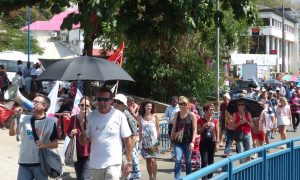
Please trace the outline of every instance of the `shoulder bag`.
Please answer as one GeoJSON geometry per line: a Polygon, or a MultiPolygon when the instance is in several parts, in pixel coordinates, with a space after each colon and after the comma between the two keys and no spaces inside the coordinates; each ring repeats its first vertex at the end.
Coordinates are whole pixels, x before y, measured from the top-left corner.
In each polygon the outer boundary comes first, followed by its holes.
{"type": "MultiPolygon", "coordinates": [[[[49,149],[45,148],[43,149],[39,149],[39,155],[41,168],[42,170],[48,177],[53,178],[57,178],[61,176],[62,174],[62,164],[60,156],[56,153],[49,149]]],[[[31,121],[31,125],[33,134],[35,141],[39,140],[42,141],[43,139],[43,135],[45,126],[47,119],[46,117],[42,130],[40,139],[38,137],[35,128],[33,116],[32,115],[31,121]]]]}
{"type": "MultiPolygon", "coordinates": [[[[76,135],[72,136],[74,137],[71,137],[65,153],[65,159],[64,161],[65,165],[73,165],[76,161],[77,163],[77,159],[76,142],[76,135]]],[[[75,115],[74,118],[74,125],[73,129],[77,128],[76,127],[77,115],[75,115]]],[[[67,135],[66,138],[69,138],[67,135]]]]}

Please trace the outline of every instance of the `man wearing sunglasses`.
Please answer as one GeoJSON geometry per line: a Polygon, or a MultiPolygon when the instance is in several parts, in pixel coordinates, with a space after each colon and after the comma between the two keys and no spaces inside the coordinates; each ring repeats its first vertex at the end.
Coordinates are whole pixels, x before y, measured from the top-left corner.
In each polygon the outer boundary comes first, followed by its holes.
{"type": "Polygon", "coordinates": [[[132,154],[133,152],[132,161],[132,170],[130,175],[129,176],[125,176],[125,172],[124,171],[126,167],[126,152],[124,148],[123,150],[123,160],[122,175],[121,180],[132,179],[139,179],[141,178],[141,174],[139,165],[138,152],[138,142],[136,141],[137,129],[138,131],[137,125],[137,121],[133,116],[128,110],[127,103],[127,98],[125,95],[121,94],[117,94],[113,99],[113,107],[119,110],[124,113],[127,119],[131,132],[131,138],[133,146],[132,154]]]}
{"type": "Polygon", "coordinates": [[[119,180],[121,176],[122,154],[122,143],[124,143],[126,154],[127,162],[125,166],[125,171],[126,177],[131,172],[132,158],[132,151],[131,132],[125,115],[120,111],[115,109],[112,105],[112,92],[107,87],[102,87],[99,91],[97,99],[98,109],[91,112],[87,118],[88,123],[87,125],[87,129],[82,132],[79,137],[80,144],[84,144],[91,140],[90,166],[92,170],[92,180],[119,180]]]}

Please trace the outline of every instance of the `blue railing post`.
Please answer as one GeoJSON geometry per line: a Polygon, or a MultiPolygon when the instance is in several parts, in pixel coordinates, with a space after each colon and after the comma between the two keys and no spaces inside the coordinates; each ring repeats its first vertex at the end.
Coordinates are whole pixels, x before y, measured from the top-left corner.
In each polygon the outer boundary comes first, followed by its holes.
{"type": "Polygon", "coordinates": [[[295,143],[293,139],[291,139],[291,141],[288,146],[290,146],[290,151],[291,149],[290,154],[290,164],[289,162],[290,166],[290,171],[289,176],[291,180],[295,177],[292,176],[294,175],[293,170],[294,167],[295,169],[295,165],[294,152],[295,154],[294,149],[294,143],[295,143]]]}
{"type": "Polygon", "coordinates": [[[267,180],[269,178],[268,175],[268,169],[267,154],[267,150],[264,146],[264,150],[262,154],[263,160],[262,166],[262,170],[263,174],[262,177],[267,180]]]}

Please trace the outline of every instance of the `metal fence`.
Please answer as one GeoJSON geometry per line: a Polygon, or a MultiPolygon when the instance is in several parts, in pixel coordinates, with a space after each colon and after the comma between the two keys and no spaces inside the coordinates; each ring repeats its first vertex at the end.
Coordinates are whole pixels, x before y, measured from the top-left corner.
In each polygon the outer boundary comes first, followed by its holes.
{"type": "Polygon", "coordinates": [[[169,150],[170,146],[170,138],[168,134],[168,123],[166,122],[161,122],[160,125],[161,134],[160,143],[160,152],[163,153],[169,150]]]}
{"type": "Polygon", "coordinates": [[[295,138],[273,143],[268,145],[263,146],[240,153],[229,157],[224,159],[204,168],[197,171],[181,179],[184,180],[192,180],[199,179],[209,174],[214,172],[215,176],[211,179],[220,180],[300,180],[300,174],[299,170],[300,166],[300,146],[296,143],[300,141],[300,137],[295,138]],[[243,164],[239,164],[238,161],[244,158],[251,156],[256,153],[260,156],[243,164]],[[287,145],[286,149],[277,148],[283,145],[287,145]],[[271,152],[267,151],[271,150],[271,152]]]}

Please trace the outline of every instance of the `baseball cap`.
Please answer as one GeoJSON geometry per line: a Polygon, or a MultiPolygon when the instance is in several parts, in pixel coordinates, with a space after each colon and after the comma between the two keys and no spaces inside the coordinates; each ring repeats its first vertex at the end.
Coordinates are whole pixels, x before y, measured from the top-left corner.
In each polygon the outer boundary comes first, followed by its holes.
{"type": "Polygon", "coordinates": [[[121,94],[117,94],[113,99],[121,101],[126,107],[127,105],[127,97],[125,95],[121,94]]]}

